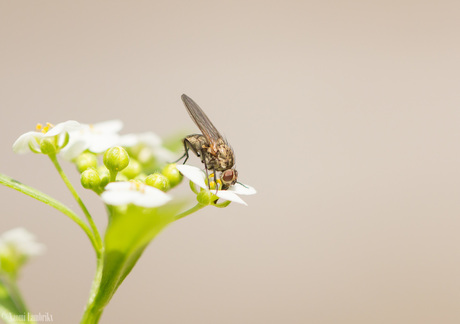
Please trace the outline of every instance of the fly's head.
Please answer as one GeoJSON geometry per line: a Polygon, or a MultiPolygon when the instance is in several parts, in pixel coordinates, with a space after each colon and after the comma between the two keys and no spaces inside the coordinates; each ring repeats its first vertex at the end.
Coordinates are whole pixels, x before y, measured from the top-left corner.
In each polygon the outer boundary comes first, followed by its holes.
{"type": "Polygon", "coordinates": [[[226,189],[233,185],[237,182],[238,173],[236,169],[228,169],[224,171],[223,171],[221,175],[221,179],[223,186],[224,189],[226,189]]]}

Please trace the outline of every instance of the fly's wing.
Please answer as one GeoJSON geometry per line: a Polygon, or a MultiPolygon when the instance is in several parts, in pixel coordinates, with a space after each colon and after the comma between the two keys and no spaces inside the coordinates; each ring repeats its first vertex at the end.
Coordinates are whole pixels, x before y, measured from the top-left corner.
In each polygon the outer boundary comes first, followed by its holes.
{"type": "Polygon", "coordinates": [[[215,127],[208,118],[203,111],[191,98],[184,94],[181,97],[186,107],[189,114],[195,123],[209,142],[213,148],[217,143],[219,139],[222,139],[222,137],[215,127]]]}

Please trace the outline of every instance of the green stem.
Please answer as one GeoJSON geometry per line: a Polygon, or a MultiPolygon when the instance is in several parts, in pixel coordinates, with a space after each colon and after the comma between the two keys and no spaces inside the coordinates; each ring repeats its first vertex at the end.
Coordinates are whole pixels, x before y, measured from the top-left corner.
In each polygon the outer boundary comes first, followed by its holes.
{"type": "Polygon", "coordinates": [[[118,171],[109,170],[110,178],[110,182],[115,182],[116,180],[116,176],[117,178],[118,171]]]}
{"type": "Polygon", "coordinates": [[[81,227],[86,234],[90,240],[97,254],[99,254],[98,244],[93,234],[87,224],[78,217],[76,213],[62,203],[47,195],[38,190],[28,186],[14,179],[3,174],[0,174],[0,184],[2,184],[25,194],[46,204],[53,207],[67,216],[79,226],[81,227]]]}
{"type": "Polygon", "coordinates": [[[97,250],[99,253],[102,248],[102,241],[98,230],[91,216],[86,207],[64,172],[59,163],[55,154],[50,154],[49,156],[61,177],[75,199],[79,205],[85,215],[94,235],[95,239],[97,243],[97,250]]]}
{"type": "Polygon", "coordinates": [[[90,292],[90,296],[84,313],[81,320],[80,324],[94,324],[98,323],[99,319],[103,312],[103,308],[98,308],[96,304],[96,298],[98,295],[99,290],[103,272],[103,265],[104,261],[102,255],[98,257],[97,264],[96,274],[93,280],[90,292]]]}
{"type": "MultiPolygon", "coordinates": [[[[31,324],[36,322],[29,318],[30,313],[23,299],[19,289],[14,278],[5,276],[1,282],[0,280],[0,286],[8,292],[8,298],[3,297],[0,306],[0,314],[5,315],[0,317],[10,323],[7,315],[18,316],[18,319],[22,322],[29,323],[31,324]],[[2,317],[6,316],[6,318],[2,317]]],[[[18,321],[14,320],[14,317],[13,317],[11,323],[17,323],[18,321]]]]}
{"type": "MultiPolygon", "coordinates": [[[[18,308],[22,310],[22,314],[26,314],[30,313],[21,294],[19,289],[15,281],[11,281],[9,286],[10,290],[10,295],[17,306],[18,308]]],[[[29,323],[34,323],[36,322],[30,319],[29,321],[27,314],[26,317],[26,322],[29,323]]]]}
{"type": "Polygon", "coordinates": [[[208,205],[205,205],[200,203],[196,203],[198,204],[188,210],[185,211],[175,216],[175,220],[178,220],[195,212],[207,206],[208,205]]]}

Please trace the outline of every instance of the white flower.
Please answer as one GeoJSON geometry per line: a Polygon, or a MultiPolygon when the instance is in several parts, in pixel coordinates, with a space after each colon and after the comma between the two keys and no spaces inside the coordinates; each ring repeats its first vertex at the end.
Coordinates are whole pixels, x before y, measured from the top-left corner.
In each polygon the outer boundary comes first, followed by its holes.
{"type": "MultiPolygon", "coordinates": [[[[243,184],[237,183],[231,186],[226,190],[218,190],[216,194],[218,197],[226,200],[242,204],[247,205],[238,195],[252,195],[256,193],[256,191],[253,187],[243,184]]],[[[207,190],[208,187],[205,181],[206,175],[204,171],[196,167],[188,165],[177,165],[176,168],[186,177],[194,183],[200,187],[207,190]]]]}
{"type": "Polygon", "coordinates": [[[171,151],[164,147],[162,140],[159,136],[152,132],[144,132],[146,133],[134,134],[128,134],[121,136],[120,144],[118,145],[125,147],[133,147],[137,145],[143,145],[151,150],[151,154],[161,161],[164,162],[171,161],[175,159],[175,154],[171,151]]]}
{"type": "Polygon", "coordinates": [[[12,252],[16,255],[30,257],[39,255],[43,253],[45,249],[44,245],[36,242],[35,237],[32,233],[23,228],[19,227],[8,231],[3,233],[0,237],[0,255],[5,253],[12,252]]]}
{"type": "Polygon", "coordinates": [[[162,144],[162,140],[159,136],[152,132],[144,132],[146,133],[134,134],[127,134],[122,136],[121,139],[120,144],[121,146],[130,147],[140,144],[145,144],[152,147],[159,146],[162,144]]]}
{"type": "Polygon", "coordinates": [[[165,204],[171,200],[171,197],[159,189],[134,181],[125,181],[121,182],[114,182],[110,183],[105,187],[105,191],[101,194],[101,198],[106,204],[118,206],[122,205],[131,204],[148,208],[157,207],[165,204]]]}
{"type": "Polygon", "coordinates": [[[76,157],[86,150],[95,153],[101,153],[111,147],[119,145],[120,139],[118,132],[122,129],[123,125],[122,121],[118,120],[112,120],[103,122],[89,125],[90,124],[82,124],[82,127],[76,131],[70,132],[70,137],[69,142],[65,148],[60,152],[65,159],[70,160],[76,157]]]}
{"type": "Polygon", "coordinates": [[[26,153],[32,151],[39,153],[41,152],[40,148],[39,143],[41,139],[51,137],[58,136],[57,141],[58,146],[62,146],[67,134],[79,129],[83,126],[75,121],[71,120],[61,123],[54,126],[48,123],[43,127],[42,125],[38,124],[35,131],[28,132],[22,135],[17,139],[13,145],[13,151],[17,153],[26,153]]]}

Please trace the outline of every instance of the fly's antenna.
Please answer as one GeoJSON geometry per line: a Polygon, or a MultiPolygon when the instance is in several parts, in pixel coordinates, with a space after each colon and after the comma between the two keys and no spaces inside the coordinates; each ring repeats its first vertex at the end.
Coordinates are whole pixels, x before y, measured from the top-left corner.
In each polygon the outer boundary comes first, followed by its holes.
{"type": "Polygon", "coordinates": [[[237,183],[248,189],[249,189],[247,186],[242,183],[238,181],[237,182],[237,183]]]}

